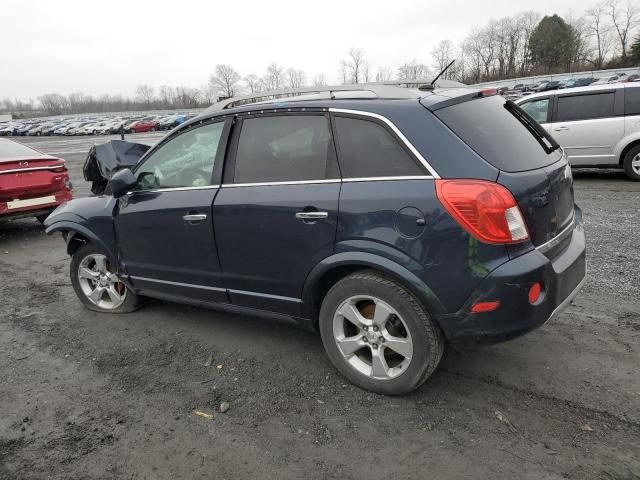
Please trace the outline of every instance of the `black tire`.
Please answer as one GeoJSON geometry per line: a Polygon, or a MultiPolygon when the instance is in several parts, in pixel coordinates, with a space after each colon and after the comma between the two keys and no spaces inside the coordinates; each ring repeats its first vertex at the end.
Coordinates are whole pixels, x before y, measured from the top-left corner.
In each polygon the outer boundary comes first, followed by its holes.
{"type": "Polygon", "coordinates": [[[416,297],[398,282],[376,271],[364,270],[352,274],[337,282],[329,291],[323,300],[319,317],[319,329],[325,349],[334,366],[348,379],[357,386],[380,394],[393,395],[403,394],[418,388],[434,372],[442,357],[444,346],[444,339],[439,328],[434,322],[424,306],[416,297]],[[334,333],[334,316],[341,305],[350,298],[363,295],[375,297],[390,306],[401,318],[411,338],[413,349],[410,360],[405,370],[393,378],[377,379],[363,374],[350,364],[340,351],[334,333]]]}
{"type": "Polygon", "coordinates": [[[114,308],[104,308],[95,304],[87,297],[80,284],[79,269],[84,259],[92,255],[105,255],[102,249],[91,243],[87,243],[78,249],[73,256],[70,265],[70,277],[73,288],[76,294],[85,307],[90,310],[103,313],[128,313],[137,310],[142,304],[140,297],[123,283],[125,291],[126,291],[124,301],[118,306],[114,308]]]}
{"type": "Polygon", "coordinates": [[[636,181],[640,181],[640,173],[635,172],[632,163],[636,156],[640,155],[640,145],[636,145],[627,152],[623,160],[623,167],[626,174],[631,180],[636,181]]]}

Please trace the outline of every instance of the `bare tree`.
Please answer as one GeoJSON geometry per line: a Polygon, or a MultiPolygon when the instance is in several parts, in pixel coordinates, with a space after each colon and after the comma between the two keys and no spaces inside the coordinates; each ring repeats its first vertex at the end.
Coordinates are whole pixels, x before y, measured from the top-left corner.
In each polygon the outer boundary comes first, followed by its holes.
{"type": "Polygon", "coordinates": [[[215,66],[215,73],[209,77],[209,85],[212,92],[225,97],[233,97],[236,92],[241,77],[239,73],[229,65],[225,64],[220,64],[215,66]]]}
{"type": "Polygon", "coordinates": [[[46,94],[42,96],[38,97],[44,111],[50,114],[55,115],[63,113],[67,108],[69,104],[68,100],[65,96],[58,94],[54,93],[52,94],[46,94]]]}
{"type": "Polygon", "coordinates": [[[402,65],[398,68],[398,80],[410,80],[425,79],[429,74],[429,69],[426,65],[418,63],[415,61],[411,61],[413,62],[402,65]]]}
{"type": "Polygon", "coordinates": [[[259,77],[255,74],[251,73],[244,77],[244,82],[250,94],[257,93],[261,90],[261,81],[259,77]]]}
{"type": "Polygon", "coordinates": [[[283,67],[279,66],[276,62],[272,62],[267,68],[266,74],[263,78],[263,83],[266,90],[277,90],[283,88],[284,84],[285,76],[283,67]]]}
{"type": "Polygon", "coordinates": [[[154,88],[151,86],[145,84],[141,84],[136,87],[135,92],[137,98],[148,107],[154,99],[154,88]]]}
{"type": "Polygon", "coordinates": [[[517,19],[518,28],[521,33],[521,45],[518,56],[519,58],[519,74],[524,75],[528,70],[530,66],[530,41],[531,35],[541,18],[539,13],[534,11],[528,11],[519,15],[517,19]]]}
{"type": "Polygon", "coordinates": [[[368,67],[366,63],[363,50],[358,48],[351,48],[348,53],[349,56],[347,60],[343,62],[350,74],[350,80],[352,84],[357,84],[365,80],[365,76],[368,76],[368,67]]]}
{"type": "Polygon", "coordinates": [[[173,103],[174,95],[174,90],[171,86],[163,85],[159,87],[158,94],[159,100],[163,108],[168,108],[173,103]]]}
{"type": "Polygon", "coordinates": [[[384,82],[392,80],[393,74],[392,68],[383,66],[384,67],[379,67],[375,77],[375,81],[378,82],[384,82]]]}
{"type": "Polygon", "coordinates": [[[340,67],[339,71],[342,85],[349,83],[349,67],[347,61],[344,60],[340,62],[340,67]]]}
{"type": "MultiPolygon", "coordinates": [[[[433,48],[431,54],[433,58],[434,63],[433,64],[434,69],[439,72],[443,70],[451,61],[454,57],[453,48],[453,43],[449,40],[442,40],[433,48]]],[[[451,73],[446,71],[442,78],[449,78],[447,75],[451,73]]]]}
{"type": "Polygon", "coordinates": [[[300,69],[288,68],[285,73],[286,79],[285,77],[286,86],[289,88],[299,88],[304,86],[305,80],[305,72],[300,69]]]}
{"type": "Polygon", "coordinates": [[[606,6],[602,3],[600,3],[587,10],[585,15],[587,34],[593,39],[595,46],[595,55],[591,61],[598,69],[602,67],[608,55],[611,45],[610,27],[606,22],[606,6]]]}
{"type": "Polygon", "coordinates": [[[626,8],[619,6],[619,0],[608,0],[606,4],[608,8],[609,16],[617,34],[620,44],[621,55],[623,59],[626,59],[627,53],[627,45],[633,28],[638,25],[638,6],[629,2],[626,4],[626,8]]]}
{"type": "Polygon", "coordinates": [[[575,66],[579,66],[587,62],[590,56],[589,33],[589,23],[586,17],[577,15],[573,10],[569,10],[565,16],[565,20],[572,30],[572,38],[569,47],[568,67],[570,71],[575,66]]]}
{"type": "Polygon", "coordinates": [[[320,73],[316,75],[315,75],[313,79],[313,86],[318,87],[322,87],[327,85],[327,81],[326,77],[324,73],[320,73]]]}

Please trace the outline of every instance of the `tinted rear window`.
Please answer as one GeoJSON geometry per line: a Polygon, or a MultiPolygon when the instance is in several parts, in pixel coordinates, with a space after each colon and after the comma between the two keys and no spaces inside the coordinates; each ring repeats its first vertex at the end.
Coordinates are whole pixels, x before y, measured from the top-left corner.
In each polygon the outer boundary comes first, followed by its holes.
{"type": "Polygon", "coordinates": [[[335,164],[335,156],[331,138],[329,121],[326,116],[298,115],[247,118],[243,121],[236,156],[235,183],[258,183],[263,182],[316,180],[330,178],[339,178],[335,164]]]}
{"type": "Polygon", "coordinates": [[[366,120],[336,116],[335,121],[343,178],[403,176],[416,176],[425,174],[409,154],[404,150],[392,134],[380,124],[366,120]]]}
{"type": "Polygon", "coordinates": [[[455,133],[476,152],[494,167],[507,172],[516,172],[541,168],[551,164],[558,160],[558,152],[548,153],[540,142],[515,115],[505,108],[506,103],[505,99],[499,96],[493,96],[482,99],[474,99],[435,111],[436,115],[455,133]]]}
{"type": "Polygon", "coordinates": [[[614,92],[608,92],[608,93],[566,96],[561,96],[558,98],[557,117],[558,122],[614,117],[614,92]]]}
{"type": "Polygon", "coordinates": [[[19,143],[12,141],[4,140],[0,140],[0,159],[4,158],[21,157],[27,157],[36,158],[44,156],[41,153],[34,150],[19,143]]]}
{"type": "Polygon", "coordinates": [[[640,115],[640,87],[626,87],[625,90],[625,115],[640,115]]]}

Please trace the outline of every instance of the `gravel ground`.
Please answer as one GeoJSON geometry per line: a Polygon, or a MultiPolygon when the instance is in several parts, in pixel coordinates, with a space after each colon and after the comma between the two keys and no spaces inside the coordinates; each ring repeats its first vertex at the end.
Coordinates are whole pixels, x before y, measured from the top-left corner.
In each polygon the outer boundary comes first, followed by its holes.
{"type": "MultiPolygon", "coordinates": [[[[527,336],[499,345],[467,350],[448,348],[439,369],[421,389],[404,397],[385,397],[365,392],[347,383],[328,362],[318,336],[299,329],[286,319],[254,317],[154,301],[134,314],[115,316],[93,313],[83,308],[73,293],[68,276],[69,261],[61,238],[45,236],[38,223],[27,219],[0,225],[0,383],[0,478],[67,479],[142,478],[290,479],[355,478],[640,479],[640,248],[640,183],[628,182],[619,171],[575,171],[577,201],[583,209],[588,239],[589,281],[574,303],[562,316],[527,336]],[[220,403],[227,402],[230,410],[220,413],[220,403]]],[[[49,153],[57,153],[66,158],[79,196],[89,191],[80,174],[83,158],[93,138],[76,139],[24,139],[49,153]]],[[[152,144],[160,138],[157,134],[132,137],[152,144]]]]}

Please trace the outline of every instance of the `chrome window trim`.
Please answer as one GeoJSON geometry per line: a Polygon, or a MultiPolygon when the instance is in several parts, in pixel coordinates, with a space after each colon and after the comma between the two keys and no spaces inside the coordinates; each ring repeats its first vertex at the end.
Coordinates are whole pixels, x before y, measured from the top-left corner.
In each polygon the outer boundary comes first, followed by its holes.
{"type": "Polygon", "coordinates": [[[215,189],[220,188],[219,184],[215,185],[211,185],[194,187],[180,187],[164,188],[148,190],[141,190],[131,191],[127,192],[127,195],[137,194],[141,193],[158,192],[186,191],[195,190],[200,190],[215,189]]]}
{"type": "Polygon", "coordinates": [[[434,177],[429,175],[423,175],[421,176],[398,176],[376,177],[359,177],[339,179],[325,179],[315,180],[293,181],[271,182],[244,183],[236,184],[222,184],[221,188],[245,187],[266,186],[293,185],[316,184],[339,183],[365,182],[372,181],[414,180],[425,180],[434,179],[434,177]]]}
{"type": "Polygon", "coordinates": [[[569,224],[559,233],[554,237],[548,241],[536,247],[537,250],[544,254],[545,253],[553,248],[565,238],[570,231],[573,231],[576,225],[574,216],[569,224]]]}
{"type": "MultiPolygon", "coordinates": [[[[16,169],[6,170],[0,170],[0,174],[15,173],[19,173],[32,171],[53,170],[61,168],[65,168],[65,166],[63,165],[57,165],[59,166],[37,167],[32,167],[16,169]]],[[[63,172],[58,172],[61,173],[65,173],[63,172]]]]}
{"type": "Polygon", "coordinates": [[[339,179],[320,179],[316,180],[289,181],[266,182],[246,183],[234,183],[222,184],[222,188],[244,187],[265,186],[292,185],[316,184],[339,183],[342,181],[339,179]]]}
{"type": "Polygon", "coordinates": [[[375,118],[385,123],[399,138],[434,178],[439,179],[440,177],[435,170],[396,126],[396,125],[387,118],[382,115],[371,112],[347,109],[329,108],[330,113],[340,113],[366,117],[375,118]]]}
{"type": "Polygon", "coordinates": [[[423,180],[434,179],[434,177],[430,175],[419,175],[417,176],[392,176],[370,177],[356,177],[343,179],[343,182],[358,182],[381,181],[406,180],[423,180]]]}

